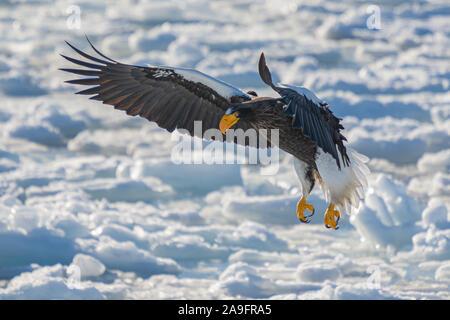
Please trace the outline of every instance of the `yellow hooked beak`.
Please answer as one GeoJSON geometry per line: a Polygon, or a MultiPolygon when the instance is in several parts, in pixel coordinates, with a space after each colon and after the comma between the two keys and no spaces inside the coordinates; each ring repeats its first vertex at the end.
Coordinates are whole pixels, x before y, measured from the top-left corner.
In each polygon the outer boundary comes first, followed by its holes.
{"type": "Polygon", "coordinates": [[[227,130],[235,124],[239,119],[237,116],[238,113],[236,111],[235,113],[228,115],[224,115],[221,120],[219,126],[220,131],[224,134],[225,134],[227,130]]]}

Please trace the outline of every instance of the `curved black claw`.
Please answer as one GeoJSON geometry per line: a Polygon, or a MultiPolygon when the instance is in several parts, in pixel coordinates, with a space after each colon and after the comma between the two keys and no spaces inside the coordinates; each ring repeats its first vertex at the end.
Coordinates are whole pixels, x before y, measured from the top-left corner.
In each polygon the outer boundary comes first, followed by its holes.
{"type": "Polygon", "coordinates": [[[313,208],[312,213],[308,215],[304,216],[305,220],[299,219],[300,222],[305,223],[310,223],[311,221],[311,219],[307,219],[313,216],[315,212],[315,208],[313,208]]]}
{"type": "Polygon", "coordinates": [[[325,224],[325,227],[329,229],[331,228],[335,230],[338,230],[339,228],[338,224],[339,222],[340,217],[339,216],[336,220],[336,226],[337,227],[333,228],[327,224],[325,224]]]}
{"type": "Polygon", "coordinates": [[[306,219],[308,217],[310,216],[305,217],[305,219],[306,220],[299,219],[300,222],[305,223],[307,224],[311,222],[311,219],[306,219]]]}

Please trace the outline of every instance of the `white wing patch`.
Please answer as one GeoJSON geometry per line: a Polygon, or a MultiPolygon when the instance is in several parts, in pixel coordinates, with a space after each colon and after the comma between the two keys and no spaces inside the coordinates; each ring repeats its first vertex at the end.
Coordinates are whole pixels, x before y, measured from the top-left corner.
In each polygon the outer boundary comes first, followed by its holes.
{"type": "Polygon", "coordinates": [[[326,102],[320,99],[312,92],[309,89],[302,87],[279,83],[278,86],[291,89],[304,96],[308,99],[315,103],[315,104],[320,105],[326,103],[326,102]]]}
{"type": "Polygon", "coordinates": [[[251,97],[239,89],[225,82],[208,75],[196,70],[192,69],[179,67],[161,66],[158,67],[154,66],[149,67],[160,68],[161,71],[156,73],[161,77],[168,76],[172,71],[181,76],[185,79],[193,82],[197,82],[202,84],[212,89],[220,95],[229,100],[232,96],[237,96],[244,97],[250,100],[251,97]]]}
{"type": "MultiPolygon", "coordinates": [[[[370,173],[369,168],[364,164],[368,161],[367,157],[350,148],[346,148],[350,161],[350,166],[342,166],[340,171],[338,168],[335,160],[330,154],[325,152],[320,148],[318,148],[316,158],[316,164],[319,172],[320,178],[319,184],[324,192],[327,201],[333,203],[341,210],[350,214],[353,208],[358,208],[360,200],[364,197],[367,186],[367,177],[370,173]]],[[[337,155],[340,157],[339,150],[337,155]]]]}

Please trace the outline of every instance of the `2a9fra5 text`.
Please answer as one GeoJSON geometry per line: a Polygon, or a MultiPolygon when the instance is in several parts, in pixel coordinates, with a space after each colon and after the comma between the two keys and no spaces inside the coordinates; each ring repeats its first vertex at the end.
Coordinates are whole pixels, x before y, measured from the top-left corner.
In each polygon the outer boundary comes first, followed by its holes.
{"type": "Polygon", "coordinates": [[[178,308],[178,315],[192,315],[203,316],[207,318],[213,315],[220,315],[224,316],[231,315],[270,315],[272,311],[270,304],[224,304],[219,308],[211,306],[194,306],[187,304],[178,308]]]}

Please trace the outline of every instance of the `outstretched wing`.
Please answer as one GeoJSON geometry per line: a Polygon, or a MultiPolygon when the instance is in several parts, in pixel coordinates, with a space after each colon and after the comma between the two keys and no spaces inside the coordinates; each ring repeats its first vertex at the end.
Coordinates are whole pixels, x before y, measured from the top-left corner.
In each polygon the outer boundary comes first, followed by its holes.
{"type": "MultiPolygon", "coordinates": [[[[88,62],[61,55],[70,62],[88,69],[69,69],[65,68],[60,70],[88,77],[87,78],[65,81],[72,84],[91,86],[91,87],[76,94],[93,95],[90,99],[98,100],[106,104],[113,105],[115,109],[124,110],[128,114],[134,116],[138,115],[156,123],[170,132],[178,128],[188,130],[190,134],[194,136],[194,121],[202,121],[202,138],[204,132],[211,128],[219,128],[220,120],[226,110],[232,103],[246,101],[252,98],[233,86],[195,70],[182,68],[152,66],[146,67],[123,64],[110,59],[98,51],[88,39],[89,43],[95,52],[105,59],[100,59],[87,54],[67,43],[72,49],[89,61],[88,62]]],[[[252,127],[244,121],[240,122],[235,127],[245,130],[252,127]]],[[[195,132],[197,135],[201,132],[195,132]]]]}
{"type": "Polygon", "coordinates": [[[270,71],[266,64],[264,55],[262,52],[259,62],[259,72],[262,80],[280,94],[285,105],[284,112],[288,115],[292,117],[292,123],[293,127],[302,129],[303,134],[315,141],[320,148],[329,153],[335,158],[338,168],[341,168],[338,150],[341,156],[342,163],[347,167],[350,161],[346,152],[346,149],[343,143],[346,139],[339,131],[344,128],[340,123],[340,119],[334,116],[327,104],[319,100],[312,92],[305,88],[286,85],[279,86],[275,86],[272,82],[270,71]]]}

